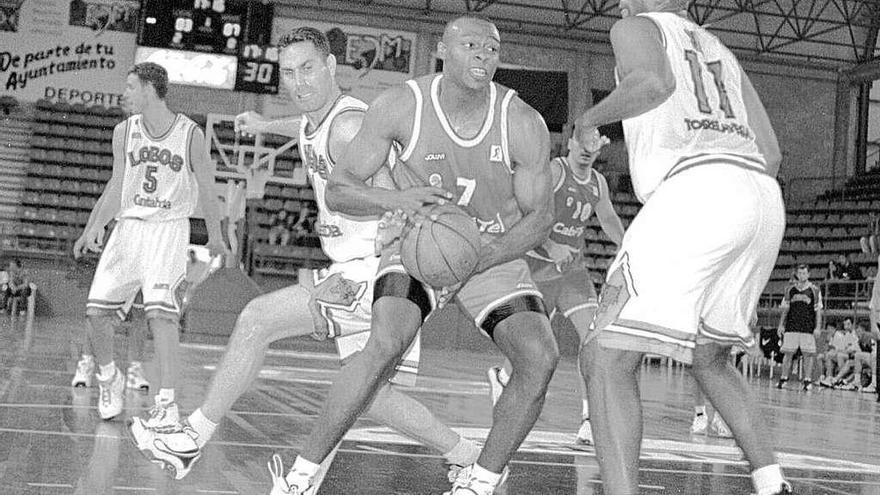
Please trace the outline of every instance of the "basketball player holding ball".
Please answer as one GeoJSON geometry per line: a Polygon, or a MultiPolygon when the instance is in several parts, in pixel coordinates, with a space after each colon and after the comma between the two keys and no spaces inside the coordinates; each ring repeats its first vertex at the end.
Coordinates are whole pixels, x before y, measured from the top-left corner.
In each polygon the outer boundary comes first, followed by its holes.
{"type": "MultiPolygon", "coordinates": [[[[491,82],[499,62],[500,36],[492,22],[464,16],[447,24],[437,52],[445,62],[442,75],[427,75],[387,90],[372,104],[356,137],[339,159],[329,181],[326,198],[329,209],[349,214],[381,214],[399,209],[408,214],[428,214],[426,206],[449,201],[472,213],[480,229],[483,243],[475,274],[457,290],[459,301],[485,335],[493,340],[513,364],[513,373],[493,412],[493,424],[478,462],[461,471],[449,493],[456,495],[492,494],[511,457],[535,423],[559,355],[540,293],[532,280],[523,255],[547,239],[553,219],[553,200],[549,158],[549,133],[540,115],[508,89],[491,82]],[[396,142],[403,148],[393,172],[400,191],[368,187],[365,182],[383,167],[387,154],[396,142]]],[[[416,335],[419,319],[379,319],[375,311],[369,341],[335,380],[318,421],[287,479],[291,493],[299,494],[308,489],[313,472],[353,424],[416,335]]],[[[391,301],[391,297],[375,302],[375,308],[391,301]]]]}

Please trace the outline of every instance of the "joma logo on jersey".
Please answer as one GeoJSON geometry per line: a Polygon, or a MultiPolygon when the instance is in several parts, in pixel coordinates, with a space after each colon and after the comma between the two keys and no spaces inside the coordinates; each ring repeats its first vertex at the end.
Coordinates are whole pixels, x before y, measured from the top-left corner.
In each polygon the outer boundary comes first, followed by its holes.
{"type": "Polygon", "coordinates": [[[424,156],[424,161],[438,161],[445,160],[446,158],[446,154],[444,153],[429,153],[424,156]]]}
{"type": "Polygon", "coordinates": [[[314,146],[310,145],[304,145],[304,153],[307,169],[312,174],[317,173],[322,179],[327,180],[329,177],[330,171],[327,163],[324,157],[317,154],[314,149],[314,146]]]}
{"type": "Polygon", "coordinates": [[[315,228],[316,230],[316,234],[321,237],[341,237],[343,234],[341,230],[338,226],[329,224],[317,224],[315,228]]]}
{"type": "Polygon", "coordinates": [[[137,152],[129,151],[129,159],[132,168],[145,163],[158,163],[169,168],[175,172],[179,172],[182,168],[184,161],[181,156],[173,153],[169,150],[165,148],[160,148],[156,146],[142,146],[137,152]]]}

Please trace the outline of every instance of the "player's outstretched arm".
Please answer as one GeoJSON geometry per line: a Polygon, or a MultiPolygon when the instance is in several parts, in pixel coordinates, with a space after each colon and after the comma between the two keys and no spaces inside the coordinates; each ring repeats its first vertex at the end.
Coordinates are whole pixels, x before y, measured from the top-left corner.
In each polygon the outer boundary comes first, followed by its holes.
{"type": "Polygon", "coordinates": [[[476,271],[479,272],[496,265],[521,257],[529,250],[542,244],[549,235],[554,218],[553,189],[552,172],[549,164],[550,148],[550,138],[545,122],[538,112],[517,97],[511,101],[508,123],[511,161],[515,171],[514,178],[514,195],[524,216],[505,233],[483,246],[481,258],[476,271]]]}
{"type": "Polygon", "coordinates": [[[599,201],[596,206],[596,215],[602,229],[618,247],[621,245],[624,232],[624,228],[621,220],[615,211],[611,201],[609,188],[605,177],[598,173],[600,196],[599,201]]]}
{"type": "Polygon", "coordinates": [[[777,138],[765,108],[745,71],[740,69],[742,95],[748,118],[748,123],[755,135],[756,143],[767,164],[769,173],[775,177],[778,172],[782,157],[777,138]]]}
{"type": "Polygon", "coordinates": [[[104,235],[104,228],[118,213],[121,207],[121,194],[125,163],[124,150],[127,122],[120,122],[114,129],[112,140],[113,158],[112,175],[95,205],[90,215],[83,233],[74,244],[74,255],[77,259],[87,251],[96,252],[100,250],[104,235]]]}
{"type": "Polygon", "coordinates": [[[207,247],[212,257],[226,252],[226,246],[222,236],[220,208],[217,196],[217,189],[213,171],[214,167],[209,158],[203,131],[199,128],[194,128],[188,151],[198,189],[198,199],[201,204],[205,219],[208,236],[208,242],[207,247]]]}
{"type": "Polygon", "coordinates": [[[269,133],[281,135],[291,138],[298,139],[299,135],[299,130],[302,117],[298,116],[284,117],[270,120],[258,113],[253,111],[247,111],[237,115],[234,119],[234,131],[249,135],[254,135],[264,133],[269,133]]]}
{"type": "MultiPolygon", "coordinates": [[[[638,116],[655,108],[665,101],[675,90],[675,79],[667,58],[660,31],[653,21],[645,17],[631,16],[618,21],[611,29],[610,36],[620,80],[618,86],[603,100],[589,109],[577,120],[576,124],[579,134],[590,131],[595,127],[638,116]]],[[[584,143],[587,136],[581,136],[584,143]]]]}
{"type": "Polygon", "coordinates": [[[325,198],[329,209],[350,215],[367,216],[380,215],[387,211],[402,210],[410,214],[418,211],[427,205],[443,202],[452,197],[446,190],[430,187],[414,187],[403,191],[372,187],[366,182],[384,167],[393,142],[404,142],[408,139],[415,112],[415,99],[407,86],[399,86],[387,90],[376,99],[366,113],[358,131],[341,153],[329,179],[325,198]]]}

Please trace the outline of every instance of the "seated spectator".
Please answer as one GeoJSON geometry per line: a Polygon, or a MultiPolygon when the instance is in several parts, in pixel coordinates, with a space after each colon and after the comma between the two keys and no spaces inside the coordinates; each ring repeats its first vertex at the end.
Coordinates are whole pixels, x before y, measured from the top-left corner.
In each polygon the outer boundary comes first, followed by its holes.
{"type": "Polygon", "coordinates": [[[843,368],[851,353],[858,351],[858,338],[854,332],[853,321],[851,317],[845,317],[843,323],[843,329],[836,331],[831,340],[825,353],[825,378],[819,380],[822,386],[833,387],[834,383],[831,381],[835,368],[836,363],[838,372],[843,368]]]}
{"type": "Polygon", "coordinates": [[[850,261],[848,253],[839,254],[837,263],[838,269],[838,275],[840,279],[856,281],[864,279],[863,275],[858,267],[850,261]]]}
{"type": "Polygon", "coordinates": [[[816,358],[817,370],[814,370],[814,376],[818,374],[818,378],[816,381],[826,380],[828,374],[833,376],[833,369],[826,374],[825,365],[826,355],[830,347],[830,342],[833,336],[837,331],[837,324],[828,321],[825,328],[816,339],[816,345],[817,351],[816,358]]]}
{"type": "Polygon", "coordinates": [[[289,219],[292,215],[282,208],[270,216],[270,226],[268,234],[268,241],[270,245],[278,244],[283,245],[289,244],[291,234],[288,225],[289,219]]]}
{"type": "MultiPolygon", "coordinates": [[[[870,334],[861,323],[856,326],[857,344],[856,350],[849,352],[847,360],[836,376],[832,380],[835,387],[846,390],[862,390],[862,370],[866,365],[872,372],[871,374],[873,382],[875,361],[872,353],[874,344],[873,339],[870,334]],[[851,378],[847,380],[844,379],[852,372],[851,378]]],[[[869,387],[865,387],[865,392],[875,392],[873,383],[869,387]]]]}
{"type": "Polygon", "coordinates": [[[30,283],[22,269],[20,260],[14,259],[9,261],[7,269],[8,281],[0,289],[2,292],[2,306],[3,310],[8,312],[12,311],[13,303],[17,298],[18,301],[18,308],[23,311],[26,311],[27,305],[27,300],[31,292],[30,283]]]}

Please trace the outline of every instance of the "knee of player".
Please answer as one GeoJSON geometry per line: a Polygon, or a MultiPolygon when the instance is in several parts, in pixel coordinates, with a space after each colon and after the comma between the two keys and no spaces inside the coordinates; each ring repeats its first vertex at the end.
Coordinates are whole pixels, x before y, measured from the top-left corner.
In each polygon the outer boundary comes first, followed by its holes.
{"type": "Polygon", "coordinates": [[[523,358],[518,371],[541,376],[552,374],[555,369],[559,359],[559,351],[555,339],[543,340],[530,341],[520,345],[520,352],[523,358]]]}

